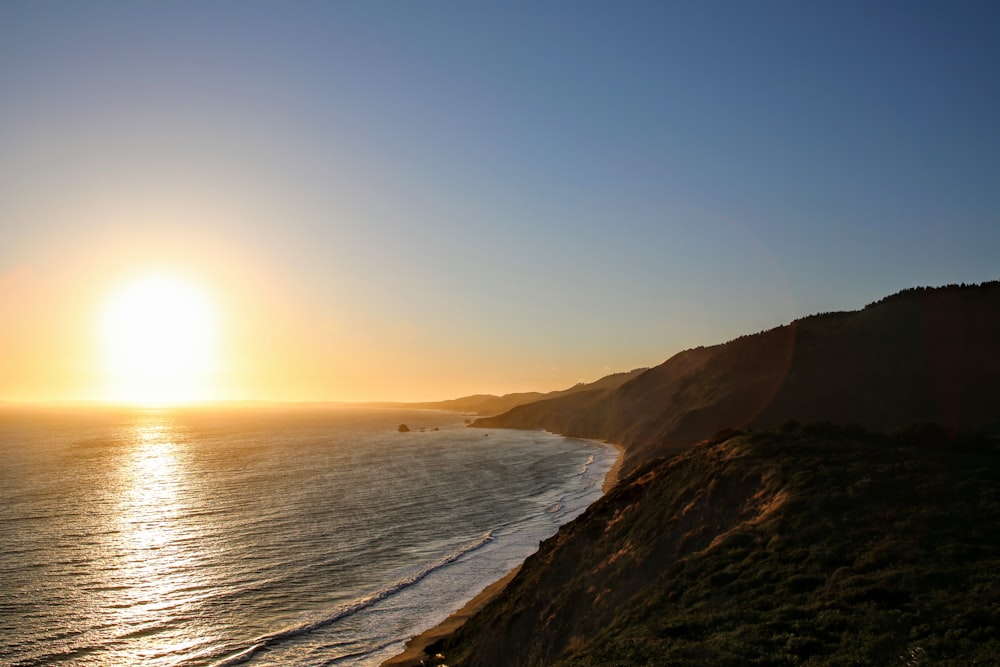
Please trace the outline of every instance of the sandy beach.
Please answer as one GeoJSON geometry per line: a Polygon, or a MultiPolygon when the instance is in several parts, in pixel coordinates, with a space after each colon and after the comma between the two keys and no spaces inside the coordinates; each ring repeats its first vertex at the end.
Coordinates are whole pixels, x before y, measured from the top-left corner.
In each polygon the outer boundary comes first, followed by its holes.
{"type": "Polygon", "coordinates": [[[425,654],[425,648],[439,639],[456,631],[473,615],[484,607],[497,596],[516,575],[521,568],[518,566],[502,578],[488,586],[459,610],[451,615],[441,623],[409,640],[404,651],[398,655],[382,663],[382,667],[420,667],[421,661],[425,654]]]}
{"type": "MultiPolygon", "coordinates": [[[[496,597],[519,572],[520,565],[502,578],[488,586],[459,610],[448,617],[444,621],[407,641],[405,651],[382,663],[381,667],[420,667],[427,646],[456,631],[473,615],[483,608],[496,597]]],[[[618,452],[618,458],[606,475],[601,488],[605,494],[617,483],[624,458],[624,447],[610,442],[618,452]]]]}
{"type": "Polygon", "coordinates": [[[616,443],[606,443],[613,446],[616,450],[618,455],[615,462],[606,475],[602,485],[602,490],[605,495],[618,483],[621,470],[624,462],[625,450],[624,446],[616,443]]]}

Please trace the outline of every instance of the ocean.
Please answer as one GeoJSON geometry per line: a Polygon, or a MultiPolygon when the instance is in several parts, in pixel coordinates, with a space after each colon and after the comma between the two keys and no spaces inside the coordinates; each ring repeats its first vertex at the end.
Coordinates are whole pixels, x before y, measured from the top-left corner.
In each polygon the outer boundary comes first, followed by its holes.
{"type": "Polygon", "coordinates": [[[377,665],[402,650],[405,640],[438,623],[537,549],[537,545],[601,495],[601,482],[617,456],[610,446],[540,432],[466,428],[461,414],[430,411],[330,407],[252,406],[235,408],[118,409],[86,407],[0,407],[0,664],[15,666],[82,665],[222,666],[229,665],[377,665]]]}

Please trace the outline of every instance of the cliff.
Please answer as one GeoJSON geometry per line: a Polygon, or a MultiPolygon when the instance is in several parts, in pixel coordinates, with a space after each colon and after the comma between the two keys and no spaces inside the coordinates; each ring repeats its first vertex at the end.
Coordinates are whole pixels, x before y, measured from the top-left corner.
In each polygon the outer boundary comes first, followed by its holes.
{"type": "Polygon", "coordinates": [[[958,437],[938,427],[911,428],[891,436],[826,425],[736,435],[700,444],[680,455],[645,465],[540,547],[503,593],[454,634],[430,646],[426,664],[493,666],[573,665],[995,664],[1000,647],[1000,446],[995,439],[958,437]]]}
{"type": "Polygon", "coordinates": [[[720,345],[687,350],[617,386],[588,388],[522,405],[496,418],[476,420],[478,426],[536,428],[619,442],[627,447],[623,481],[529,557],[507,588],[455,632],[429,646],[422,663],[478,666],[955,664],[995,664],[1000,651],[1000,333],[1000,281],[981,285],[907,290],[855,311],[817,315],[720,345]]]}
{"type": "Polygon", "coordinates": [[[568,435],[609,440],[626,446],[625,474],[654,458],[679,452],[723,428],[771,428],[789,420],[849,423],[880,430],[916,421],[934,422],[955,428],[996,431],[1000,423],[1000,281],[979,285],[907,290],[855,311],[813,315],[773,329],[718,345],[687,350],[613,388],[595,388],[521,405],[503,414],[476,420],[473,426],[547,429],[568,435]]]}

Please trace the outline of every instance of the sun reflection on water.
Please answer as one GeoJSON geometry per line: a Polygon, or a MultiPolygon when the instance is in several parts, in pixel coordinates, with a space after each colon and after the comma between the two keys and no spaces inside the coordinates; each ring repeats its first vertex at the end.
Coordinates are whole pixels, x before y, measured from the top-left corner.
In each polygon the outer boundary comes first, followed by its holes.
{"type": "Polygon", "coordinates": [[[142,551],[154,545],[161,546],[169,542],[175,530],[172,520],[180,513],[179,488],[183,471],[178,462],[169,426],[159,420],[139,426],[136,430],[136,442],[128,468],[129,483],[124,499],[123,518],[126,524],[128,533],[134,540],[134,546],[142,551]]]}
{"type": "Polygon", "coordinates": [[[184,463],[182,434],[167,412],[142,413],[128,435],[130,449],[120,468],[119,517],[119,559],[114,573],[115,585],[121,589],[120,597],[114,606],[116,633],[122,644],[121,659],[149,664],[157,664],[173,655],[183,654],[208,639],[198,629],[174,621],[185,615],[199,585],[191,544],[197,541],[197,528],[189,522],[187,475],[184,463]]]}

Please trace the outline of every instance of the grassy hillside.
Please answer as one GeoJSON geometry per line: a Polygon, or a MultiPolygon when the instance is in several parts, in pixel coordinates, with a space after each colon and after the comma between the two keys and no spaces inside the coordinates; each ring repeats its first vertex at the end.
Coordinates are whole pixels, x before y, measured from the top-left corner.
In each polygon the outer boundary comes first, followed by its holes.
{"type": "Polygon", "coordinates": [[[817,315],[720,345],[687,350],[616,387],[583,391],[521,405],[499,416],[475,421],[477,427],[543,428],[564,434],[610,440],[626,446],[626,473],[657,457],[678,452],[725,427],[774,427],[790,419],[858,424],[878,430],[916,421],[931,421],[952,427],[999,432],[1000,424],[1000,281],[981,285],[907,290],[858,311],[817,315]]]}
{"type": "Polygon", "coordinates": [[[937,427],[916,427],[888,436],[846,427],[787,425],[783,430],[735,435],[700,444],[680,456],[647,464],[544,544],[502,594],[458,632],[430,649],[450,665],[703,665],[996,664],[1000,648],[1000,445],[987,437],[958,438],[937,427]]]}

